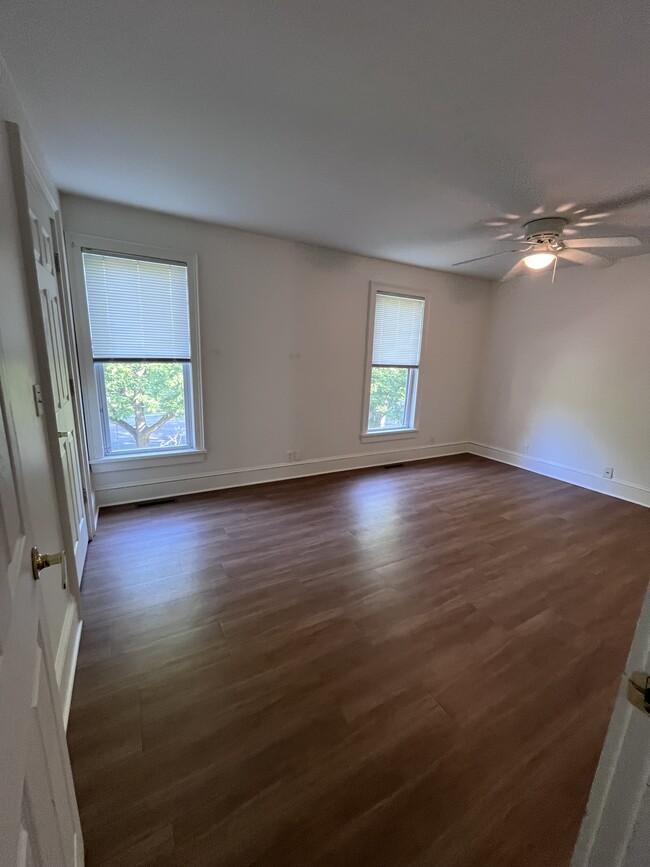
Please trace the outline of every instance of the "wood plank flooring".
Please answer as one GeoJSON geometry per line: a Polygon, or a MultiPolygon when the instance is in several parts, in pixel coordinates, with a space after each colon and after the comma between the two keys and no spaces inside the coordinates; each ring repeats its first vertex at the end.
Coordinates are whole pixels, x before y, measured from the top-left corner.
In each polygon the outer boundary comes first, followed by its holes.
{"type": "Polygon", "coordinates": [[[83,583],[85,625],[68,732],[89,867],[362,867],[560,867],[568,865],[648,578],[650,519],[649,510],[479,458],[464,456],[398,467],[327,476],[180,499],[175,503],[102,512],[98,535],[91,545],[83,583]]]}

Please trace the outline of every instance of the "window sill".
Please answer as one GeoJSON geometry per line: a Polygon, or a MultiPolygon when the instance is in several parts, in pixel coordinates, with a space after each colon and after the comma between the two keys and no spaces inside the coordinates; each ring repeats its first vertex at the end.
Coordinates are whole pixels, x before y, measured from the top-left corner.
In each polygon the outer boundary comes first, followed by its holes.
{"type": "Polygon", "coordinates": [[[123,470],[144,469],[175,464],[204,461],[207,453],[205,449],[194,449],[185,451],[178,451],[166,454],[126,455],[118,457],[106,457],[102,459],[91,461],[91,468],[93,473],[103,473],[123,470]]]}
{"type": "Polygon", "coordinates": [[[396,430],[372,432],[367,432],[361,435],[359,440],[363,443],[369,443],[375,441],[385,441],[407,439],[415,438],[419,432],[417,429],[407,429],[403,430],[396,430]]]}

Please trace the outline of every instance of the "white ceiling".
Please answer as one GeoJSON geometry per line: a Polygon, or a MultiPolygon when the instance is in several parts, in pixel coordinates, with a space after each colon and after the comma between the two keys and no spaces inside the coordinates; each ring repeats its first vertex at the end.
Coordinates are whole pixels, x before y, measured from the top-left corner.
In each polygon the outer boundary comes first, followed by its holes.
{"type": "MultiPolygon", "coordinates": [[[[0,46],[54,177],[61,189],[410,263],[447,269],[454,261],[510,248],[495,236],[509,229],[483,225],[509,213],[517,225],[540,207],[545,214],[566,203],[606,210],[609,204],[650,191],[650,4],[645,0],[489,0],[186,0],[5,0],[0,11],[0,46]]],[[[602,219],[603,227],[585,227],[581,234],[637,234],[650,243],[650,203],[646,201],[602,219]]],[[[511,264],[506,256],[462,270],[486,276],[502,273],[511,264]]]]}

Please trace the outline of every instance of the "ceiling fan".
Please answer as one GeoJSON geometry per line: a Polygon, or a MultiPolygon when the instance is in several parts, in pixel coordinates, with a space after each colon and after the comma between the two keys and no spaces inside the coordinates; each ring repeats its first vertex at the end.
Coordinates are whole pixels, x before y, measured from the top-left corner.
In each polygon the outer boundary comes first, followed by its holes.
{"type": "Polygon", "coordinates": [[[546,269],[553,265],[553,280],[558,259],[566,260],[575,264],[603,267],[614,263],[612,258],[599,255],[586,251],[591,248],[610,248],[640,246],[642,241],[633,236],[590,238],[562,238],[569,221],[561,217],[535,219],[523,225],[523,235],[520,243],[526,245],[520,249],[511,249],[455,263],[451,267],[455,267],[506,254],[519,253],[523,255],[513,267],[508,270],[501,280],[508,280],[529,269],[536,271],[546,269]]]}

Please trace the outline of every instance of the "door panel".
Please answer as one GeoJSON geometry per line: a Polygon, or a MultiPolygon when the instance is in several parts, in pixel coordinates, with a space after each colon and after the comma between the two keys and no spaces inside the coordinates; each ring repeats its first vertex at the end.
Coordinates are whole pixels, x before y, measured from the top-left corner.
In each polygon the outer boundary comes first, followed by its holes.
{"type": "Polygon", "coordinates": [[[67,567],[74,587],[78,592],[90,535],[90,528],[84,495],[81,443],[76,423],[78,415],[71,383],[73,383],[64,316],[64,301],[61,296],[55,256],[55,240],[57,232],[56,211],[33,163],[21,146],[19,134],[15,133],[13,145],[14,179],[17,191],[17,203],[25,253],[25,267],[36,339],[36,350],[41,378],[41,389],[46,410],[53,410],[45,420],[53,463],[53,476],[55,482],[67,557],[67,567]]]}
{"type": "Polygon", "coordinates": [[[27,516],[20,456],[17,445],[21,430],[13,431],[11,408],[0,384],[1,423],[0,428],[0,612],[0,765],[3,779],[0,788],[0,864],[73,867],[83,863],[82,838],[64,730],[59,693],[43,609],[40,581],[32,577],[30,552],[34,533],[27,516]]]}
{"type": "MultiPolygon", "coordinates": [[[[83,498],[83,491],[73,403],[70,387],[70,374],[64,339],[62,317],[58,295],[50,295],[52,288],[50,284],[50,288],[41,288],[41,306],[46,335],[47,355],[59,437],[58,445],[65,486],[65,497],[72,530],[73,552],[77,566],[77,573],[81,578],[88,542],[88,530],[83,498]]],[[[56,279],[53,269],[44,264],[56,285],[56,279]]],[[[47,281],[40,275],[41,286],[47,281]]]]}
{"type": "Polygon", "coordinates": [[[65,502],[72,535],[72,555],[75,561],[77,576],[81,580],[89,538],[89,533],[83,499],[79,450],[76,435],[76,427],[73,400],[70,387],[71,377],[65,343],[63,322],[59,296],[52,243],[52,234],[55,230],[54,215],[28,176],[27,188],[30,205],[30,220],[38,231],[40,242],[39,250],[35,254],[41,302],[41,309],[46,338],[47,359],[59,439],[57,443],[62,470],[65,490],[65,502]]]}

